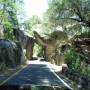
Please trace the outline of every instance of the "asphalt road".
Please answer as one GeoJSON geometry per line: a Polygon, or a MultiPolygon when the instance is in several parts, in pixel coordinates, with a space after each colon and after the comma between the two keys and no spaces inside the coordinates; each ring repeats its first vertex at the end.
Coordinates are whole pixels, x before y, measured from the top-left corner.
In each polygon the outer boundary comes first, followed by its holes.
{"type": "Polygon", "coordinates": [[[28,65],[26,66],[28,67],[26,67],[11,78],[3,84],[6,85],[29,85],[29,84],[33,85],[48,86],[54,86],[65,87],[65,86],[69,87],[66,83],[62,82],[64,81],[56,75],[49,66],[49,63],[47,66],[47,63],[39,63],[35,62],[37,63],[32,63],[28,65]]]}

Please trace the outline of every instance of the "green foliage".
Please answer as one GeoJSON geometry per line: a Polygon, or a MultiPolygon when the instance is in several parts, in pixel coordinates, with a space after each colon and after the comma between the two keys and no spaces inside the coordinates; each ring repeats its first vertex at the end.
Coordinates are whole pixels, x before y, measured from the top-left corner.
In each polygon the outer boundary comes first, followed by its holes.
{"type": "Polygon", "coordinates": [[[78,36],[81,38],[90,38],[90,31],[86,32],[80,33],[82,34],[78,36]]]}
{"type": "Polygon", "coordinates": [[[19,15],[19,8],[20,4],[19,6],[20,2],[21,1],[23,0],[0,0],[0,8],[1,6],[0,11],[0,24],[3,25],[4,29],[5,33],[4,31],[5,35],[5,38],[7,38],[11,39],[12,37],[12,33],[11,35],[12,29],[13,28],[19,28],[18,20],[17,15],[18,13],[19,15]]]}
{"type": "Polygon", "coordinates": [[[90,65],[89,65],[84,62],[83,61],[81,58],[80,54],[73,48],[72,48],[68,50],[67,51],[65,55],[65,60],[70,70],[81,73],[81,74],[85,75],[89,75],[90,77],[90,65]]]}
{"type": "Polygon", "coordinates": [[[38,16],[34,15],[30,18],[30,22],[33,27],[35,24],[41,24],[41,20],[38,16]]]}
{"type": "Polygon", "coordinates": [[[49,20],[47,20],[44,16],[44,19],[42,23],[42,27],[45,33],[50,33],[55,30],[53,23],[49,22],[49,20]]]}
{"type": "Polygon", "coordinates": [[[76,71],[80,70],[80,68],[81,60],[79,55],[75,50],[74,48],[70,48],[72,49],[68,50],[65,56],[65,60],[69,68],[69,69],[76,70],[76,71]]]}
{"type": "Polygon", "coordinates": [[[28,33],[32,36],[33,36],[33,31],[32,30],[35,25],[40,24],[41,24],[42,21],[41,20],[38,16],[34,15],[28,20],[24,22],[26,23],[23,24],[25,24],[25,28],[28,33]]]}
{"type": "Polygon", "coordinates": [[[86,75],[90,76],[90,65],[86,66],[88,65],[83,65],[82,69],[81,67],[81,72],[85,75],[86,75]]]}
{"type": "Polygon", "coordinates": [[[39,57],[42,51],[42,47],[36,44],[35,44],[33,52],[35,55],[39,55],[39,57]]]}
{"type": "Polygon", "coordinates": [[[51,23],[51,24],[53,27],[62,26],[64,30],[66,30],[70,35],[80,32],[82,32],[82,25],[85,26],[86,26],[90,27],[90,10],[89,6],[90,4],[90,0],[73,0],[75,1],[71,0],[48,0],[49,2],[49,7],[46,13],[45,12],[45,17],[46,17],[48,21],[47,22],[51,23]]]}

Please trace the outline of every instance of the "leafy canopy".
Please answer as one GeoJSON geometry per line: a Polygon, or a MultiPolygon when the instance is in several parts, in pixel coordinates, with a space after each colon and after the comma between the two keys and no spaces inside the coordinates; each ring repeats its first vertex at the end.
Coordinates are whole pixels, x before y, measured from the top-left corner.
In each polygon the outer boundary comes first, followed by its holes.
{"type": "Polygon", "coordinates": [[[3,26],[4,30],[6,39],[7,38],[12,38],[11,31],[12,33],[12,28],[15,28],[13,27],[18,28],[19,28],[18,20],[17,15],[19,14],[20,10],[19,8],[21,7],[19,7],[22,3],[22,0],[0,0],[0,24],[3,26]],[[19,5],[19,4],[20,4],[20,5],[19,5]]]}
{"type": "Polygon", "coordinates": [[[49,7],[45,14],[45,15],[47,18],[47,22],[51,23],[52,27],[62,26],[64,29],[65,30],[68,32],[68,30],[71,35],[73,35],[71,34],[76,32],[74,31],[79,32],[77,31],[82,32],[82,26],[85,26],[85,28],[88,27],[90,28],[90,0],[48,0],[48,3],[49,7]]]}

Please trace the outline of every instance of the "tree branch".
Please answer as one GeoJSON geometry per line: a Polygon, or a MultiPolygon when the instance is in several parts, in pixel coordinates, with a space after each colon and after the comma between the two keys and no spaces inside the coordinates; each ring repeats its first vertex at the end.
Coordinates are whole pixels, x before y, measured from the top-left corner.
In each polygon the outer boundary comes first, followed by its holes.
{"type": "Polygon", "coordinates": [[[62,18],[60,19],[65,19],[72,20],[76,21],[80,23],[81,21],[81,25],[85,26],[90,27],[90,21],[82,20],[75,18],[62,18]]]}
{"type": "Polygon", "coordinates": [[[79,22],[81,22],[81,20],[76,18],[60,18],[63,19],[68,19],[73,20],[79,22]]]}

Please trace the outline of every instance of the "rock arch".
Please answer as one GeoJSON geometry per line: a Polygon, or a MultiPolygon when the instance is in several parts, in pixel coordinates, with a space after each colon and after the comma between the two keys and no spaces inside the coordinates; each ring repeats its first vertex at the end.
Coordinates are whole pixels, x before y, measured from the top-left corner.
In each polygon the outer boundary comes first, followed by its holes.
{"type": "Polygon", "coordinates": [[[49,62],[51,62],[51,63],[56,63],[57,64],[57,62],[58,62],[59,65],[60,65],[60,60],[58,58],[60,58],[59,55],[54,54],[56,53],[56,49],[61,46],[62,44],[65,44],[66,42],[68,42],[68,37],[66,33],[61,31],[55,31],[51,33],[50,38],[46,39],[44,37],[42,37],[36,31],[34,31],[34,35],[37,42],[44,47],[44,51],[45,51],[45,59],[48,60],[49,62]],[[53,57],[55,57],[53,58],[53,57]],[[56,55],[56,56],[55,55],[56,55]],[[57,61],[58,60],[58,61],[57,61]]]}

